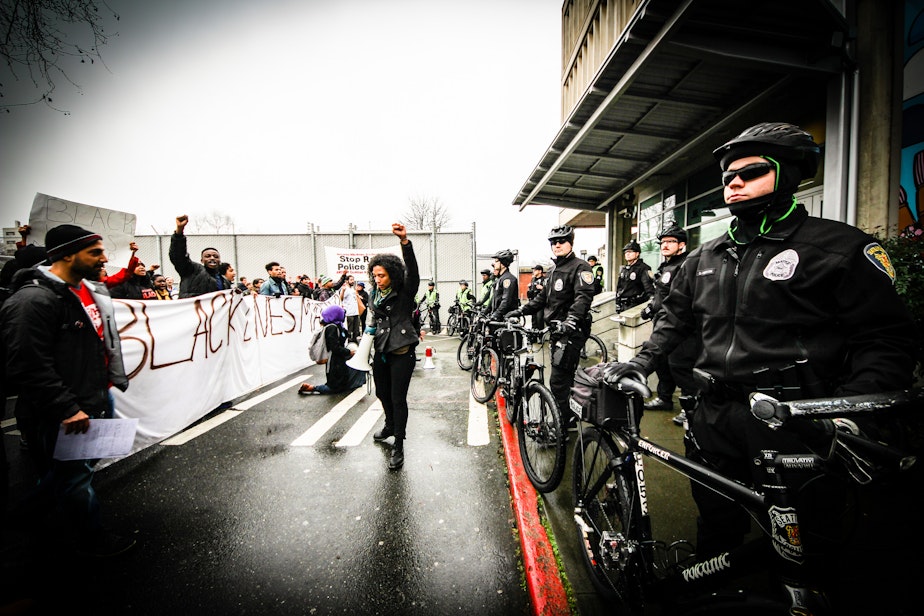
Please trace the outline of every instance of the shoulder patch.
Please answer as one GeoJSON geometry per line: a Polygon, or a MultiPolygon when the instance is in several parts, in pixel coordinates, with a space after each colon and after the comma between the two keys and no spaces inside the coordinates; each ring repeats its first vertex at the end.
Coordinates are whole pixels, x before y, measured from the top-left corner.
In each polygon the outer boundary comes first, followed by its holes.
{"type": "Polygon", "coordinates": [[[880,244],[873,242],[864,247],[864,254],[869,261],[878,269],[887,275],[894,283],[895,279],[895,270],[892,264],[889,256],[885,249],[880,244]]]}
{"type": "Polygon", "coordinates": [[[580,278],[584,284],[591,284],[593,280],[593,273],[590,271],[581,271],[580,274],[580,278]]]}
{"type": "Polygon", "coordinates": [[[510,279],[505,279],[503,283],[504,289],[509,288],[510,284],[510,279]]]}

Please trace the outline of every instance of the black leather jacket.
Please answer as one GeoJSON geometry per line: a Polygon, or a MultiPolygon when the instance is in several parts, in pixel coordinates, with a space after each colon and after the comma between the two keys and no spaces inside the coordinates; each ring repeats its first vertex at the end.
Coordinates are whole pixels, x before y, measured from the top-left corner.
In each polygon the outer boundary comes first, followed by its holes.
{"type": "Polygon", "coordinates": [[[495,321],[499,321],[503,318],[505,314],[516,309],[519,305],[519,285],[517,277],[508,269],[498,278],[494,286],[491,307],[492,311],[491,315],[491,319],[495,321]]]}
{"type": "Polygon", "coordinates": [[[200,263],[193,262],[190,258],[187,249],[187,237],[183,234],[174,233],[171,237],[171,241],[168,254],[171,262],[181,278],[180,283],[179,298],[193,297],[216,291],[230,289],[232,284],[220,275],[216,278],[217,272],[211,273],[200,263]]]}
{"type": "Polygon", "coordinates": [[[523,314],[534,314],[543,309],[545,322],[550,324],[552,320],[564,321],[570,317],[572,321],[581,324],[585,331],[585,335],[589,334],[592,320],[589,311],[595,292],[593,273],[589,264],[572,252],[568,255],[554,259],[554,265],[545,278],[544,292],[528,302],[522,309],[523,314]]]}

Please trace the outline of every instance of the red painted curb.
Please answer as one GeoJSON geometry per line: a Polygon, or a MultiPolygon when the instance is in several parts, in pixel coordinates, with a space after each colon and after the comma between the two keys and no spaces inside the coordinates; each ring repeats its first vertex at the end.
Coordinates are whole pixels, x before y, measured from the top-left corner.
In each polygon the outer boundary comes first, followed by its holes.
{"type": "Polygon", "coordinates": [[[525,473],[520,455],[516,432],[506,419],[506,405],[503,397],[498,394],[495,398],[507,466],[514,513],[519,531],[525,569],[527,586],[534,615],[566,615],[571,614],[565,590],[561,580],[556,560],[547,534],[539,518],[537,494],[525,473]]]}

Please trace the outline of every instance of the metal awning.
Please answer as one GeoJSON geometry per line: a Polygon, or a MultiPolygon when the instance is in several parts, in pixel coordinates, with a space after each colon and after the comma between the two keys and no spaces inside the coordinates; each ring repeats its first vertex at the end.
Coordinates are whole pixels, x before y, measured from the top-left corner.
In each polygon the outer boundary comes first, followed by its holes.
{"type": "MultiPolygon", "coordinates": [[[[703,164],[711,149],[738,130],[753,113],[778,97],[790,104],[799,99],[797,88],[825,83],[828,76],[844,72],[847,24],[828,0],[793,2],[746,3],[718,0],[649,0],[642,2],[593,81],[514,200],[514,206],[545,205],[600,212],[615,204],[618,211],[629,205],[633,187],[660,175],[681,177],[703,164]]],[[[775,119],[762,117],[753,122],[775,119]]]]}

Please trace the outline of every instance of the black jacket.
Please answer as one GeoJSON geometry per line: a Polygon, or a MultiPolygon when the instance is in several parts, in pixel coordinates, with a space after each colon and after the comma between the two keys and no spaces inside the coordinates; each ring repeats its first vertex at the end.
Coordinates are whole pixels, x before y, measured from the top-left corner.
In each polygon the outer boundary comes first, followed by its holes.
{"type": "Polygon", "coordinates": [[[420,281],[418,266],[411,241],[401,246],[403,259],[408,273],[403,287],[394,291],[380,301],[376,301],[380,293],[377,288],[373,289],[370,306],[371,318],[370,324],[376,328],[374,343],[375,350],[380,353],[388,353],[409,345],[415,346],[419,341],[418,332],[414,325],[412,315],[416,308],[415,298],[420,281]]]}
{"type": "Polygon", "coordinates": [[[507,269],[495,282],[491,304],[491,308],[492,312],[490,316],[491,320],[499,321],[503,318],[505,314],[518,308],[519,304],[519,290],[517,277],[507,269]]]}
{"type": "Polygon", "coordinates": [[[0,308],[0,328],[6,349],[6,367],[8,383],[14,383],[27,408],[35,409],[37,422],[46,427],[57,424],[82,410],[92,417],[100,417],[109,412],[108,386],[110,382],[123,391],[129,387],[123,364],[117,325],[114,318],[111,301],[103,285],[83,281],[91,290],[103,321],[104,341],[100,339],[80,300],[64,283],[50,278],[38,269],[30,268],[17,273],[13,282],[14,293],[0,308]]]}
{"type": "Polygon", "coordinates": [[[572,322],[582,325],[585,335],[589,334],[592,320],[589,311],[595,292],[593,273],[589,264],[572,252],[568,255],[554,259],[554,265],[545,278],[544,292],[528,302],[522,309],[524,314],[534,314],[543,309],[545,322],[551,324],[552,320],[564,321],[570,318],[572,322]]]}
{"type": "Polygon", "coordinates": [[[671,283],[676,275],[683,262],[687,258],[687,253],[683,252],[675,255],[668,260],[662,261],[655,274],[653,284],[654,292],[651,304],[648,305],[642,313],[643,317],[653,319],[656,323],[658,319],[658,313],[662,305],[664,300],[670,292],[671,283]]]}
{"type": "Polygon", "coordinates": [[[893,285],[894,272],[886,254],[873,237],[849,225],[808,216],[801,204],[791,215],[775,224],[770,232],[755,239],[743,253],[726,234],[703,245],[689,254],[671,285],[671,292],[664,302],[658,324],[636,359],[650,372],[658,355],[670,353],[685,336],[698,330],[704,347],[695,365],[720,381],[736,385],[754,385],[756,369],[779,368],[804,358],[830,394],[859,394],[909,387],[914,359],[914,327],[911,317],[893,285]]]}
{"type": "Polygon", "coordinates": [[[624,265],[620,268],[616,290],[617,311],[621,311],[648,301],[653,296],[654,290],[651,273],[651,269],[645,262],[640,257],[633,265],[624,265]]]}
{"type": "Polygon", "coordinates": [[[187,249],[187,237],[183,234],[174,233],[171,237],[169,252],[169,258],[177,272],[181,276],[179,298],[193,297],[216,291],[230,289],[232,284],[219,274],[217,270],[212,274],[200,263],[193,262],[190,258],[187,249]]]}

